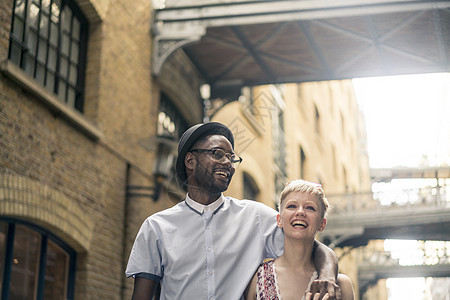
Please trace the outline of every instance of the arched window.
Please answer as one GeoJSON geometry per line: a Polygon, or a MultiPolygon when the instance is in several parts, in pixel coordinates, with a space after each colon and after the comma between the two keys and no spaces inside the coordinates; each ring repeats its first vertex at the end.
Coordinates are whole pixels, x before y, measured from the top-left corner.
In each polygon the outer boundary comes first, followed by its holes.
{"type": "Polygon", "coordinates": [[[248,173],[244,172],[243,175],[243,193],[244,199],[253,200],[257,200],[258,194],[259,194],[259,190],[256,183],[252,177],[248,173]]]}
{"type": "Polygon", "coordinates": [[[8,219],[0,219],[0,285],[1,299],[5,300],[12,299],[34,299],[39,300],[44,299],[48,300],[73,299],[74,295],[75,261],[75,252],[63,242],[55,236],[39,227],[20,221],[8,219]]]}
{"type": "Polygon", "coordinates": [[[320,114],[318,109],[316,105],[314,108],[315,108],[315,132],[319,135],[321,134],[320,119],[320,114]]]}
{"type": "Polygon", "coordinates": [[[300,145],[300,177],[301,179],[305,179],[306,173],[306,156],[304,151],[302,147],[300,145]]]}

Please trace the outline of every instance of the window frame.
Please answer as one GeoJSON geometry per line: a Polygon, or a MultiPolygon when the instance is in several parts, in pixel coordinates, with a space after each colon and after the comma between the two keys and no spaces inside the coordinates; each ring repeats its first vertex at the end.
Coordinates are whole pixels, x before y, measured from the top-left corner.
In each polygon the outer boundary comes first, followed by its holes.
{"type": "Polygon", "coordinates": [[[36,299],[40,300],[44,299],[44,288],[46,264],[46,258],[48,242],[51,241],[67,253],[69,257],[67,283],[67,291],[66,300],[74,300],[76,267],[76,252],[62,240],[50,232],[32,223],[11,218],[0,217],[0,222],[6,223],[7,227],[5,241],[5,245],[4,268],[0,272],[3,272],[3,276],[0,294],[1,295],[1,299],[8,300],[10,295],[10,288],[14,246],[14,242],[16,227],[16,225],[21,225],[41,235],[41,239],[39,259],[39,265],[37,273],[37,288],[36,299]]]}
{"type": "MultiPolygon", "coordinates": [[[[57,23],[52,22],[52,14],[50,8],[48,12],[43,11],[42,4],[42,0],[36,1],[39,2],[39,8],[35,3],[35,0],[23,0],[24,9],[23,16],[20,16],[16,9],[17,0],[13,0],[13,4],[8,53],[8,60],[17,66],[36,81],[40,85],[53,94],[58,100],[82,113],[84,105],[86,59],[89,24],[86,18],[73,0],[59,0],[61,6],[59,12],[57,23]],[[73,19],[78,19],[79,25],[78,56],[75,61],[71,57],[72,45],[74,41],[73,26],[73,19]],[[61,16],[66,6],[70,9],[71,15],[71,22],[69,31],[63,30],[61,23],[61,16]],[[34,29],[29,21],[30,7],[38,7],[37,20],[37,24],[34,29]],[[68,55],[62,54],[62,40],[63,36],[68,36],[69,50],[68,55]],[[52,24],[57,26],[56,34],[57,38],[56,47],[52,42],[51,30],[52,24]],[[54,69],[50,66],[49,53],[53,48],[56,58],[54,69]],[[15,29],[16,19],[23,23],[20,29],[20,37],[15,36],[15,29]],[[67,71],[65,75],[61,74],[61,66],[62,56],[67,62],[67,71]],[[71,76],[69,70],[75,65],[77,79],[71,84],[71,76]],[[36,40],[32,49],[28,47],[30,35],[35,35],[36,40]],[[44,62],[39,57],[39,52],[42,44],[46,52],[44,62]],[[41,20],[47,20],[47,32],[42,31],[41,20]],[[69,100],[68,93],[73,90],[74,96],[73,103],[68,103],[69,100]],[[26,64],[27,58],[32,65],[32,71],[26,71],[26,64]],[[53,81],[52,86],[45,85],[49,76],[53,76],[53,81]],[[58,95],[61,86],[65,86],[64,97],[58,95]],[[43,73],[42,83],[37,73],[39,68],[43,73]],[[13,49],[17,50],[17,57],[15,61],[13,56],[13,49]]],[[[49,0],[51,6],[58,0],[49,0]]]]}

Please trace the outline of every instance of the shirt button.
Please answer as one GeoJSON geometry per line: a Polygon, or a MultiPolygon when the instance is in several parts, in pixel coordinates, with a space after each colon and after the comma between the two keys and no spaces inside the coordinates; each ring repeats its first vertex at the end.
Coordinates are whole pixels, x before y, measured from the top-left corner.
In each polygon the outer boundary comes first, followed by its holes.
{"type": "Polygon", "coordinates": [[[210,229],[210,225],[209,224],[206,228],[208,231],[210,229]]]}
{"type": "Polygon", "coordinates": [[[213,274],[212,270],[211,272],[210,270],[209,275],[212,276],[213,274]]]}
{"type": "Polygon", "coordinates": [[[207,250],[209,251],[212,251],[212,248],[210,247],[209,246],[207,250]]]}

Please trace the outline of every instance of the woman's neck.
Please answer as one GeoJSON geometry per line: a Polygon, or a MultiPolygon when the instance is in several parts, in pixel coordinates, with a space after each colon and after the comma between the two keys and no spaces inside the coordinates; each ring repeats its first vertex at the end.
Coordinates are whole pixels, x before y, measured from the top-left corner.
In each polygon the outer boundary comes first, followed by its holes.
{"type": "Polygon", "coordinates": [[[280,293],[283,299],[288,300],[294,299],[297,300],[302,298],[314,273],[315,269],[312,260],[312,255],[313,245],[312,241],[298,240],[292,241],[285,238],[285,247],[283,255],[276,259],[275,263],[280,293]]]}
{"type": "Polygon", "coordinates": [[[315,270],[312,258],[313,245],[313,241],[309,242],[302,240],[292,240],[285,237],[284,252],[282,256],[277,259],[277,265],[285,267],[289,269],[299,269],[311,271],[311,270],[315,270]]]}

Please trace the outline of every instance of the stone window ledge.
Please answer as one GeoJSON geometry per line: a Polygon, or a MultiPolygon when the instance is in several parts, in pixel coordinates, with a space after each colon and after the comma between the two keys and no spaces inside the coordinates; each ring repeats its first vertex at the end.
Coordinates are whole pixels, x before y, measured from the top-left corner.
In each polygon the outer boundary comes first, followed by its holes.
{"type": "Polygon", "coordinates": [[[51,93],[37,83],[34,79],[29,77],[25,72],[13,63],[7,60],[0,63],[0,69],[4,74],[35,95],[40,100],[51,110],[56,114],[60,116],[82,132],[91,139],[95,141],[102,139],[103,133],[94,125],[85,118],[82,114],[62,103],[51,93]]]}

